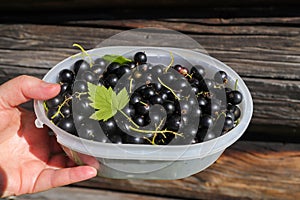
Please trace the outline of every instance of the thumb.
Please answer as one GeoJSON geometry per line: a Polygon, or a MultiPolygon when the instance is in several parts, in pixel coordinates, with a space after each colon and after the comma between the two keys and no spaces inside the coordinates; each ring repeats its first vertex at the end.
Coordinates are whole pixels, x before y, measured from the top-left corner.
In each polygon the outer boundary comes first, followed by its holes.
{"type": "Polygon", "coordinates": [[[17,77],[7,82],[0,86],[0,107],[2,106],[5,108],[9,108],[17,106],[28,101],[32,99],[43,100],[49,99],[55,96],[59,93],[60,89],[60,88],[59,84],[48,83],[41,80],[37,78],[25,75],[24,75],[17,77]]]}

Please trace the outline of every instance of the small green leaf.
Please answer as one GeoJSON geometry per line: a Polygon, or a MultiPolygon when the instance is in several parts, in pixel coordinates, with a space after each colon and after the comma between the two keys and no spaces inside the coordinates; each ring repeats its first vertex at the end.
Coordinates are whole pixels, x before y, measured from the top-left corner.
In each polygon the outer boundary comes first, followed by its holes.
{"type": "Polygon", "coordinates": [[[110,62],[116,62],[120,64],[123,64],[127,62],[131,62],[131,60],[125,57],[118,55],[104,55],[103,58],[105,61],[110,62]]]}
{"type": "Polygon", "coordinates": [[[88,87],[89,93],[88,91],[89,96],[89,100],[90,100],[93,102],[90,104],[93,108],[98,109],[99,109],[105,106],[110,106],[111,108],[111,102],[112,94],[114,91],[110,88],[111,89],[107,89],[103,86],[98,86],[91,83],[88,83],[88,87]]]}
{"type": "Polygon", "coordinates": [[[94,113],[89,117],[92,119],[97,120],[101,120],[106,121],[116,114],[117,111],[115,110],[113,113],[111,109],[102,109],[100,110],[99,110],[94,113]]]}
{"type": "Polygon", "coordinates": [[[126,88],[123,88],[118,94],[116,97],[118,103],[116,107],[117,107],[117,110],[121,110],[128,104],[129,100],[129,96],[127,91],[126,88]]]}
{"type": "Polygon", "coordinates": [[[91,101],[90,106],[96,109],[97,111],[90,116],[91,119],[98,120],[103,120],[105,121],[110,118],[114,116],[117,112],[119,110],[123,109],[129,101],[129,97],[126,89],[124,87],[118,94],[118,96],[116,93],[111,87],[107,89],[106,87],[102,86],[98,86],[91,83],[88,83],[88,91],[89,97],[88,97],[91,101]]]}
{"type": "Polygon", "coordinates": [[[95,96],[96,91],[97,89],[97,85],[95,85],[89,82],[87,82],[88,88],[88,89],[90,96],[95,96]]]}

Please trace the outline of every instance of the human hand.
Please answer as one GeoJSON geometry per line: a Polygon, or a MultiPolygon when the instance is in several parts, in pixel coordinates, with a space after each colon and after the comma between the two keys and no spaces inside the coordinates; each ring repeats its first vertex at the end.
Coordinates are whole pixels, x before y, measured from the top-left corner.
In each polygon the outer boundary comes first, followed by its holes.
{"type": "Polygon", "coordinates": [[[55,96],[60,92],[60,85],[46,83],[39,79],[28,76],[20,76],[7,82],[0,86],[0,155],[0,198],[12,195],[19,195],[29,193],[33,193],[46,190],[55,187],[61,186],[88,179],[96,176],[96,169],[88,166],[76,166],[71,160],[66,157],[54,136],[48,136],[47,128],[37,129],[34,124],[35,114],[19,107],[19,105],[33,99],[44,100],[49,99],[55,96]]]}

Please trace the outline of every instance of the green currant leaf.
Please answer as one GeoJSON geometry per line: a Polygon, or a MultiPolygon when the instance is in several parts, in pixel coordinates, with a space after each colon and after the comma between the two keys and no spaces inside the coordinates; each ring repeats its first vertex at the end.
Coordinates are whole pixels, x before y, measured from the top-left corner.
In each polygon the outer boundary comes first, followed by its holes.
{"type": "Polygon", "coordinates": [[[92,119],[97,120],[101,120],[106,121],[116,114],[117,110],[113,111],[111,109],[107,108],[107,109],[105,108],[100,110],[99,110],[94,113],[89,117],[92,119]]]}
{"type": "Polygon", "coordinates": [[[114,116],[117,112],[119,110],[123,109],[129,101],[129,96],[126,89],[124,87],[118,94],[118,96],[116,93],[111,87],[107,89],[103,86],[98,86],[91,83],[88,83],[88,91],[89,97],[88,97],[91,101],[90,106],[96,109],[96,112],[91,115],[90,118],[96,120],[103,120],[105,121],[110,118],[114,116]]]}
{"type": "Polygon", "coordinates": [[[122,65],[123,64],[129,62],[131,62],[131,60],[125,57],[118,55],[104,55],[103,58],[104,60],[111,63],[112,62],[116,62],[122,65]]]}
{"type": "Polygon", "coordinates": [[[116,101],[117,100],[115,105],[113,106],[115,106],[117,110],[121,110],[128,104],[129,100],[129,96],[127,91],[126,88],[123,88],[118,94],[116,97],[116,101]]]}

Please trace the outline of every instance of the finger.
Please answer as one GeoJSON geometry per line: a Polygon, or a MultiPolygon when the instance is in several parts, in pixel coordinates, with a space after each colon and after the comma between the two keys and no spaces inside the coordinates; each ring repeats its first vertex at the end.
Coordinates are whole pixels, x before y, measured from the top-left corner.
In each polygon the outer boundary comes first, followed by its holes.
{"type": "Polygon", "coordinates": [[[59,84],[47,83],[37,78],[29,76],[23,75],[18,77],[17,77],[7,82],[0,86],[0,106],[1,108],[1,104],[4,108],[9,108],[17,106],[30,100],[31,99],[44,100],[49,99],[55,96],[59,93],[60,89],[60,88],[59,84]]]}
{"type": "Polygon", "coordinates": [[[66,154],[65,155],[62,151],[61,153],[53,154],[51,154],[51,156],[47,163],[47,165],[52,167],[58,168],[62,168],[69,167],[67,164],[69,159],[66,154]]]}
{"type": "Polygon", "coordinates": [[[71,168],[53,169],[46,169],[43,171],[41,173],[37,180],[36,179],[35,187],[32,192],[38,192],[50,189],[56,187],[62,186],[89,179],[94,177],[98,174],[97,173],[96,169],[88,166],[80,166],[71,168]]]}
{"type": "Polygon", "coordinates": [[[54,136],[49,136],[50,138],[49,142],[50,148],[50,152],[54,154],[63,152],[63,150],[61,146],[57,141],[56,137],[54,136]]]}

